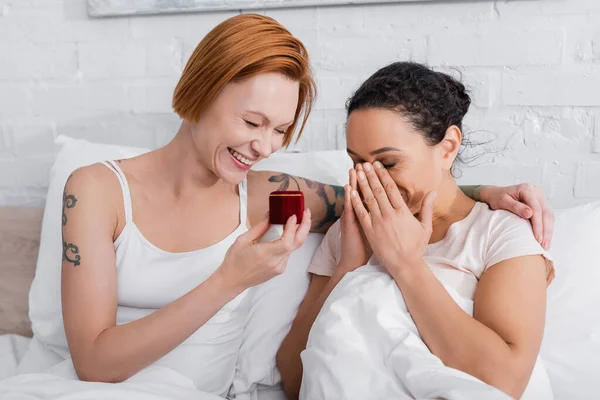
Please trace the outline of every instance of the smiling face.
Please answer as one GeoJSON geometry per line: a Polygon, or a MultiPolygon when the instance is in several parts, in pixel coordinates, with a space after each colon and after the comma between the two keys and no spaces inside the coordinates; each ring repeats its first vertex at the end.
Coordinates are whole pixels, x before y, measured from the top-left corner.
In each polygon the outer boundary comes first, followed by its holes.
{"type": "Polygon", "coordinates": [[[205,166],[223,181],[238,185],[246,176],[251,166],[262,159],[266,158],[282,147],[288,128],[293,124],[299,98],[299,83],[289,79],[280,73],[263,73],[243,80],[228,83],[205,111],[199,123],[192,126],[193,143],[199,159],[211,163],[205,166]]]}
{"type": "Polygon", "coordinates": [[[445,179],[453,179],[450,171],[460,146],[461,136],[460,130],[454,126],[449,128],[444,139],[437,145],[433,146],[428,143],[423,135],[404,117],[396,111],[381,109],[365,109],[353,111],[348,117],[346,133],[347,143],[347,150],[355,165],[359,163],[380,161],[389,172],[392,178],[398,187],[406,203],[413,214],[419,212],[422,201],[426,194],[433,190],[438,191],[445,179]]]}

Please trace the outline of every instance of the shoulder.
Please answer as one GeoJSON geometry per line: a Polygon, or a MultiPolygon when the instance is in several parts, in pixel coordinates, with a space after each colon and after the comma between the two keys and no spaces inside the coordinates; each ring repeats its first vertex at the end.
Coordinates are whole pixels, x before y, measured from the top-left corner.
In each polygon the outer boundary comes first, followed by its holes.
{"type": "MultiPolygon", "coordinates": [[[[88,166],[81,167],[72,172],[65,184],[63,198],[63,202],[70,198],[76,198],[79,206],[78,209],[82,211],[86,209],[93,209],[94,213],[104,211],[110,214],[117,213],[122,200],[122,190],[118,179],[115,174],[106,166],[100,163],[96,163],[88,166]]],[[[103,212],[103,216],[107,215],[103,212]]]]}
{"type": "Polygon", "coordinates": [[[482,219],[486,221],[488,225],[490,238],[494,238],[506,234],[527,238],[535,239],[530,221],[508,211],[504,210],[491,210],[486,204],[481,213],[482,219]]]}
{"type": "Polygon", "coordinates": [[[65,185],[66,188],[77,189],[93,192],[101,192],[116,187],[120,187],[118,180],[113,172],[106,166],[100,163],[90,165],[78,168],[71,173],[65,185]]]}
{"type": "Polygon", "coordinates": [[[486,239],[487,243],[486,247],[485,266],[486,269],[498,263],[512,258],[536,255],[542,255],[550,264],[552,259],[535,238],[530,221],[504,210],[491,210],[486,206],[481,215],[481,220],[485,222],[487,226],[486,233],[486,239]]]}

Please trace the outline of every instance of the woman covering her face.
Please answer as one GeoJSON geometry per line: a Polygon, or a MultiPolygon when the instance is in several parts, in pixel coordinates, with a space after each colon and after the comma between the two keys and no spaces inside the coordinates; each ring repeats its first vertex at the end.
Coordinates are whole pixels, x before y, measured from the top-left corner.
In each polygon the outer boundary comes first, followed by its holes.
{"type": "MultiPolygon", "coordinates": [[[[316,372],[326,370],[333,387],[343,387],[344,377],[371,392],[373,398],[382,398],[374,383],[381,378],[375,365],[380,356],[383,371],[394,353],[375,354],[378,342],[397,352],[408,340],[404,337],[395,337],[389,326],[404,308],[416,326],[415,335],[447,366],[467,373],[518,399],[528,387],[542,341],[545,313],[546,286],[553,276],[553,267],[527,221],[505,211],[493,211],[487,204],[474,201],[460,190],[452,173],[463,142],[462,121],[469,108],[470,99],[462,84],[448,75],[433,71],[420,64],[398,62],[381,69],[364,82],[347,103],[347,150],[354,163],[345,192],[345,208],[342,218],[328,231],[309,268],[312,275],[311,286],[290,332],[278,354],[278,366],[282,373],[284,385],[291,397],[297,397],[302,369],[299,356],[303,344],[307,348],[302,354],[306,392],[303,399],[322,392],[316,372]],[[360,358],[362,345],[373,343],[373,349],[364,351],[370,359],[360,358]],[[359,268],[366,264],[380,267],[375,273],[359,268]],[[314,340],[307,340],[311,328],[316,331],[314,340]],[[344,339],[347,335],[354,338],[351,346],[344,339]],[[335,297],[321,310],[328,296],[335,297]]],[[[361,393],[341,392],[339,398],[353,399],[361,393]]],[[[435,380],[428,383],[435,393],[435,380]]]]}

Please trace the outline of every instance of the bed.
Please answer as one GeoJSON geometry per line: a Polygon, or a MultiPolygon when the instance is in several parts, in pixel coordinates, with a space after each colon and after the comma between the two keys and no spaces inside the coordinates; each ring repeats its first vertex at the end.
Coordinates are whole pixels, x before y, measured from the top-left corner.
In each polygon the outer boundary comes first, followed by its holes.
{"type": "MultiPolygon", "coordinates": [[[[557,267],[557,275],[548,292],[548,307],[546,329],[541,354],[550,377],[555,399],[573,400],[598,398],[600,391],[600,290],[600,251],[600,202],[591,202],[585,205],[556,211],[557,217],[555,235],[551,251],[557,267]]],[[[51,259],[60,261],[60,204],[62,200],[62,187],[69,173],[76,167],[104,159],[126,157],[141,153],[146,149],[128,149],[117,146],[98,145],[84,141],[61,137],[57,140],[61,147],[51,174],[48,198],[45,209],[37,208],[0,207],[0,381],[15,374],[17,366],[30,345],[33,331],[28,312],[31,299],[39,309],[40,302],[37,294],[31,295],[30,290],[34,276],[38,286],[46,280],[56,280],[60,270],[48,270],[43,266],[51,259]]],[[[248,371],[245,376],[237,376],[233,383],[238,387],[235,399],[260,400],[286,399],[279,385],[280,378],[274,364],[275,351],[290,325],[308,284],[305,270],[309,259],[323,236],[312,233],[309,243],[295,255],[284,275],[273,280],[263,288],[254,307],[252,321],[247,327],[248,335],[241,349],[239,369],[248,371]]],[[[345,181],[349,162],[343,150],[304,154],[277,153],[264,163],[258,164],[257,169],[281,171],[339,185],[345,181]]],[[[59,300],[59,290],[55,290],[49,296],[59,300]]]]}

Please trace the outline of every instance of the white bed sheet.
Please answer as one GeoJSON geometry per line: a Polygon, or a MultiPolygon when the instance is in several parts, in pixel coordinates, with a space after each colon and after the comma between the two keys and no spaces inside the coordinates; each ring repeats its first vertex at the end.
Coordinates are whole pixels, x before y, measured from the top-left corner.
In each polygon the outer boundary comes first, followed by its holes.
{"type": "Polygon", "coordinates": [[[21,358],[29,346],[30,339],[16,335],[0,335],[0,381],[14,375],[17,366],[21,358]]]}
{"type": "MultiPolygon", "coordinates": [[[[16,335],[0,335],[0,382],[10,377],[14,376],[17,366],[30,343],[31,339],[16,335]]],[[[279,387],[259,387],[258,394],[258,400],[287,400],[284,391],[279,387]]]]}

